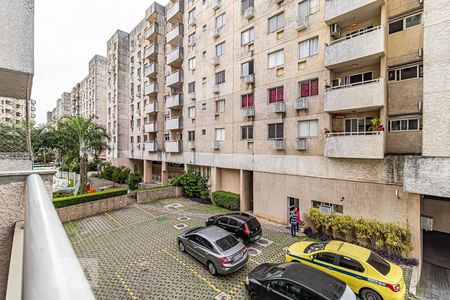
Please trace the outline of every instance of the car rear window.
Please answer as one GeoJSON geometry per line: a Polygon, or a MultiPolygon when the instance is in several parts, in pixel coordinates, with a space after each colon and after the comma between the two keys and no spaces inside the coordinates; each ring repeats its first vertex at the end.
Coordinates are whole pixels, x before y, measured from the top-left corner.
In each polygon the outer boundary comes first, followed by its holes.
{"type": "Polygon", "coordinates": [[[270,268],[265,272],[265,274],[264,275],[266,279],[272,277],[281,277],[282,275],[285,271],[285,269],[277,266],[275,266],[270,268]]]}
{"type": "Polygon", "coordinates": [[[252,229],[256,227],[260,226],[260,224],[256,218],[252,218],[248,220],[247,223],[250,229],[252,229]]]}
{"type": "Polygon", "coordinates": [[[226,251],[232,248],[237,245],[238,245],[239,241],[234,237],[232,235],[228,235],[228,236],[222,238],[216,241],[216,245],[223,251],[226,251]]]}
{"type": "Polygon", "coordinates": [[[324,250],[328,242],[320,242],[318,243],[313,243],[309,245],[305,248],[304,253],[309,253],[321,250],[324,250]]]}
{"type": "Polygon", "coordinates": [[[371,251],[371,253],[367,261],[367,263],[371,265],[373,267],[383,275],[387,275],[389,273],[390,269],[390,264],[387,262],[385,260],[375,253],[371,251]]]}

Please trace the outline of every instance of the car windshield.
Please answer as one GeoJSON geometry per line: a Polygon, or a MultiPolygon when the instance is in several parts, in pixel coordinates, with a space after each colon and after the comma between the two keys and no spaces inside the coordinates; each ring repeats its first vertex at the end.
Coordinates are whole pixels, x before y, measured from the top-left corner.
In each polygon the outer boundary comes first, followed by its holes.
{"type": "Polygon", "coordinates": [[[375,253],[371,251],[371,253],[367,261],[367,263],[371,265],[373,267],[383,275],[387,275],[389,273],[390,269],[390,264],[387,262],[385,260],[375,253]]]}
{"type": "Polygon", "coordinates": [[[260,225],[256,218],[253,218],[249,219],[247,223],[250,229],[252,229],[259,226],[260,225]]]}
{"type": "Polygon", "coordinates": [[[280,276],[284,273],[285,269],[280,267],[275,266],[267,270],[264,276],[266,279],[272,277],[282,277],[280,276]]]}
{"type": "Polygon", "coordinates": [[[309,253],[321,250],[324,250],[328,242],[320,242],[318,243],[313,243],[309,245],[305,248],[304,253],[309,253]]]}
{"type": "Polygon", "coordinates": [[[238,245],[239,241],[234,237],[231,234],[220,239],[215,242],[218,247],[223,251],[226,251],[234,247],[234,246],[238,245]]]}

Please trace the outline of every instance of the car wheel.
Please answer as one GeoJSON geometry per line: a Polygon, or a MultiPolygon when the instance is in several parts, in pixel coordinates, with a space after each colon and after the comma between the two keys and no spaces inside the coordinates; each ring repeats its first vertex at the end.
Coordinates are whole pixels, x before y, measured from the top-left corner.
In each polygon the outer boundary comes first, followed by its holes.
{"type": "Polygon", "coordinates": [[[181,252],[185,252],[185,247],[183,243],[183,242],[180,241],[179,244],[179,248],[181,252]]]}
{"type": "Polygon", "coordinates": [[[208,270],[211,275],[216,276],[217,274],[217,270],[214,264],[210,261],[207,264],[208,270]]]}
{"type": "Polygon", "coordinates": [[[369,289],[365,289],[361,291],[361,296],[363,300],[383,300],[383,299],[378,293],[373,290],[369,289]]]}
{"type": "Polygon", "coordinates": [[[253,300],[262,300],[260,296],[255,292],[252,291],[250,294],[250,299],[253,300]]]}

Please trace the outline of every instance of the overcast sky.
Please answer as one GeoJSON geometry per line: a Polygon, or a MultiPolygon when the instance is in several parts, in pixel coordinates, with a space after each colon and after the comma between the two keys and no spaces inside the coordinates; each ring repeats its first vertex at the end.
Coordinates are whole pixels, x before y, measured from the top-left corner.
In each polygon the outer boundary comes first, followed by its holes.
{"type": "MultiPolygon", "coordinates": [[[[88,74],[88,62],[95,54],[106,55],[106,43],[116,30],[120,29],[129,32],[145,17],[145,11],[151,4],[153,0],[40,0],[35,2],[35,72],[31,98],[37,100],[37,123],[45,122],[47,111],[52,110],[61,94],[66,91],[70,92],[73,86],[88,74]]],[[[160,4],[167,4],[168,0],[159,0],[160,4]]]]}

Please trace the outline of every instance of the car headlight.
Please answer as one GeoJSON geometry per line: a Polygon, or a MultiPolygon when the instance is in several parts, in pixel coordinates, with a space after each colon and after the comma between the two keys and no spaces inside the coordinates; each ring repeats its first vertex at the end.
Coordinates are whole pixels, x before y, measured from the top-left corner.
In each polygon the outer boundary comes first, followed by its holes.
{"type": "Polygon", "coordinates": [[[249,284],[249,277],[247,276],[246,275],[245,282],[248,286],[249,284]]]}

